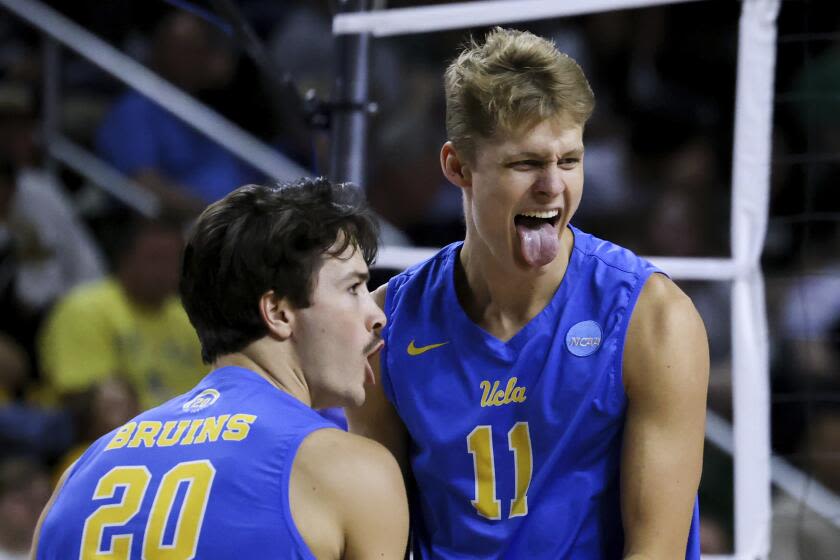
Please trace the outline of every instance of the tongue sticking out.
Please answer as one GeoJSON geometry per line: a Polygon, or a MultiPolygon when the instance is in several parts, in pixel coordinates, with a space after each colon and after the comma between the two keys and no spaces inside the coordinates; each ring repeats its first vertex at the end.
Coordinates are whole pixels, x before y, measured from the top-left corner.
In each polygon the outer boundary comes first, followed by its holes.
{"type": "Polygon", "coordinates": [[[369,363],[365,363],[365,382],[375,386],[376,382],[375,377],[372,369],[369,363]]]}
{"type": "Polygon", "coordinates": [[[524,259],[529,266],[536,267],[546,266],[554,260],[559,253],[560,243],[557,231],[553,225],[546,221],[533,222],[529,220],[528,223],[517,223],[516,228],[519,238],[521,250],[524,259]]]}

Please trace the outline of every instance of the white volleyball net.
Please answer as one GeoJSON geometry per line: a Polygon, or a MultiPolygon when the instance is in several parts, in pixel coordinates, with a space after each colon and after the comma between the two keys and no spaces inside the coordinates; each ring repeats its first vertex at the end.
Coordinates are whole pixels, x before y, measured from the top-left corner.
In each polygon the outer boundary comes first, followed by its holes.
{"type": "Polygon", "coordinates": [[[830,491],[816,498],[796,491],[807,477],[789,463],[771,456],[770,417],[770,356],[764,280],[761,259],[767,233],[772,167],[774,84],[780,0],[745,0],[738,2],[643,0],[501,0],[448,3],[339,15],[332,21],[334,34],[368,33],[375,37],[371,82],[384,107],[373,130],[369,165],[375,167],[368,188],[373,204],[404,231],[415,246],[397,240],[383,247],[376,267],[397,271],[431,256],[447,238],[436,229],[456,231],[460,194],[428,186],[443,183],[435,164],[443,120],[440,77],[446,62],[469,32],[480,36],[489,26],[500,25],[529,29],[551,38],[580,62],[592,82],[599,105],[587,132],[587,185],[579,217],[572,221],[592,232],[643,253],[685,287],[704,316],[710,334],[714,364],[710,402],[706,447],[718,450],[725,460],[707,465],[701,490],[701,510],[708,473],[720,467],[732,498],[722,500],[717,519],[711,516],[703,538],[714,539],[705,558],[767,558],[770,552],[772,515],[771,488],[773,481],[805,507],[830,517],[834,503],[830,491]],[[399,67],[409,95],[388,83],[378,83],[377,69],[399,67]],[[425,207],[437,219],[415,228],[417,214],[425,207]],[[672,20],[691,32],[685,37],[670,36],[672,20]],[[400,119],[388,120],[389,94],[400,119]],[[413,51],[427,55],[407,63],[413,51]],[[693,53],[680,52],[693,41],[693,53]],[[610,76],[620,75],[619,88],[610,76]],[[431,75],[438,85],[427,86],[431,75]],[[682,77],[672,81],[669,71],[682,77]]]}

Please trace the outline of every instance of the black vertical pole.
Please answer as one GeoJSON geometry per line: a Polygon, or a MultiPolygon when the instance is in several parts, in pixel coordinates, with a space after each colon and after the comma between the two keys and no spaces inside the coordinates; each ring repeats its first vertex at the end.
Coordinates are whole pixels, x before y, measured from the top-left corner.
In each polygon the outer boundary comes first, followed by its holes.
{"type": "MultiPolygon", "coordinates": [[[[336,55],[337,65],[333,96],[332,129],[330,159],[330,177],[333,181],[348,182],[364,187],[366,179],[365,171],[367,150],[367,121],[369,54],[370,34],[345,34],[336,37],[336,55]]],[[[338,11],[342,13],[368,10],[370,0],[338,0],[338,11]]]]}

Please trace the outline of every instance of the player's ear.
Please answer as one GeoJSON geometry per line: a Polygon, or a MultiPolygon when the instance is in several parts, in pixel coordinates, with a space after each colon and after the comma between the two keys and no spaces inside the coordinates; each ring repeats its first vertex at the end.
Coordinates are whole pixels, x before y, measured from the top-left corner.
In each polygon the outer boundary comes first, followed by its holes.
{"type": "Polygon", "coordinates": [[[294,311],[287,298],[278,298],[273,291],[268,291],[262,295],[259,301],[259,308],[261,317],[269,332],[269,335],[276,339],[281,341],[286,340],[291,337],[294,324],[294,311]]]}
{"type": "Polygon", "coordinates": [[[447,141],[441,148],[440,157],[441,168],[446,178],[456,186],[463,188],[467,188],[471,187],[471,172],[469,164],[466,159],[460,155],[451,141],[447,141]]]}

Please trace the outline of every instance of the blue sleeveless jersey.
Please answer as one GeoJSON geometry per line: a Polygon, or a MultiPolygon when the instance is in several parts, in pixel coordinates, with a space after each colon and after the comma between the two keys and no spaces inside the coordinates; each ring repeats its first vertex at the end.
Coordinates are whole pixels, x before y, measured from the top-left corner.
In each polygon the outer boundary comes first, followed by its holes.
{"type": "MultiPolygon", "coordinates": [[[[429,260],[391,279],[388,285],[385,308],[388,321],[383,333],[382,387],[407,428],[410,437],[409,456],[417,489],[412,511],[415,558],[453,559],[478,558],[528,558],[598,560],[621,559],[624,543],[620,509],[619,478],[621,442],[627,403],[622,380],[622,352],[630,317],[644,282],[657,269],[627,250],[572,228],[575,241],[565,277],[548,305],[508,342],[500,341],[473,323],[464,312],[455,293],[454,273],[461,243],[450,245],[429,260]]],[[[698,515],[696,506],[685,558],[699,560],[698,515]]]]}
{"type": "Polygon", "coordinates": [[[291,396],[274,387],[256,373],[242,368],[224,367],[211,373],[191,391],[143,414],[94,443],[76,463],[45,520],[39,539],[37,559],[148,558],[255,559],[259,558],[314,559],[291,517],[288,488],[293,461],[300,443],[312,431],[336,426],[291,396]]]}

